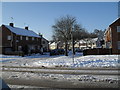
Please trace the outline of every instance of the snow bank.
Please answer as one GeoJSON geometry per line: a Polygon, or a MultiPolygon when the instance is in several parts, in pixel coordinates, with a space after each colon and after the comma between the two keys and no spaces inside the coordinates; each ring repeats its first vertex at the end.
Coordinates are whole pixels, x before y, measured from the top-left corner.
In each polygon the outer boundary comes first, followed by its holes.
{"type": "Polygon", "coordinates": [[[120,66],[120,59],[117,57],[120,57],[120,55],[96,55],[82,56],[82,53],[76,53],[75,57],[74,55],[74,60],[72,55],[73,54],[69,53],[69,56],[59,55],[61,56],[57,55],[59,56],[49,56],[49,53],[48,53],[44,55],[37,54],[33,54],[32,56],[19,57],[21,56],[12,56],[0,55],[0,61],[4,62],[5,60],[6,62],[2,64],[12,65],[27,66],[37,67],[41,66],[48,67],[75,67],[73,68],[80,67],[116,67],[120,66]]]}
{"type": "Polygon", "coordinates": [[[71,57],[63,56],[55,58],[50,58],[43,61],[43,59],[41,62],[41,60],[37,62],[35,62],[34,61],[33,66],[40,66],[53,67],[60,66],[75,67],[118,67],[120,64],[119,65],[120,59],[118,59],[118,55],[93,55],[95,56],[91,55],[90,56],[86,56],[76,57],[74,59],[71,57]]]}

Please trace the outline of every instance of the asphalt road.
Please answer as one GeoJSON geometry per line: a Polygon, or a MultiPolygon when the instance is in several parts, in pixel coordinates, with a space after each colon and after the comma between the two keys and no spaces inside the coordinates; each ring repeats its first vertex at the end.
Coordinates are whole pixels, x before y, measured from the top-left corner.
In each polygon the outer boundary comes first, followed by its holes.
{"type": "Polygon", "coordinates": [[[55,68],[57,69],[51,68],[47,68],[47,69],[43,67],[44,68],[40,68],[34,67],[35,68],[27,67],[21,67],[9,66],[11,67],[6,66],[2,68],[3,78],[7,84],[14,85],[19,85],[34,86],[38,87],[53,88],[118,88],[118,82],[116,83],[117,82],[110,83],[103,81],[105,82],[101,81],[83,81],[71,79],[70,80],[66,79],[52,78],[39,78],[39,77],[37,78],[33,76],[32,78],[33,73],[34,74],[57,74],[74,75],[98,75],[98,76],[100,75],[108,77],[109,76],[113,76],[117,77],[119,73],[118,70],[119,69],[99,69],[101,68],[97,69],[79,69],[75,68],[77,69],[62,68],[64,69],[60,68],[55,68]],[[24,75],[26,73],[30,73],[28,74],[32,77],[28,78],[27,78],[24,76],[20,78],[15,76],[14,78],[9,76],[12,74],[14,75],[19,74],[17,75],[22,74],[24,75]]]}

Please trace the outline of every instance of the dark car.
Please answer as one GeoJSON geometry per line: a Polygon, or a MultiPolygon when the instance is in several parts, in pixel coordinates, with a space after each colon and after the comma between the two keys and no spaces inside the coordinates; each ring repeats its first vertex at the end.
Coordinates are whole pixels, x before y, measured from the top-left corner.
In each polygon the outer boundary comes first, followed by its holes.
{"type": "Polygon", "coordinates": [[[55,49],[50,51],[50,56],[55,55],[60,55],[65,53],[64,49],[55,49]]]}
{"type": "Polygon", "coordinates": [[[77,48],[76,47],[75,52],[83,52],[83,50],[78,48],[77,48]]]}

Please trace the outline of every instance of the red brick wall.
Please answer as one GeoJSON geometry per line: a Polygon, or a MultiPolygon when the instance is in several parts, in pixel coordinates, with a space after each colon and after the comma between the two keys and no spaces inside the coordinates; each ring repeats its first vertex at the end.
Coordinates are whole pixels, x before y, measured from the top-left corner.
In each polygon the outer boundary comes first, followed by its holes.
{"type": "MultiPolygon", "coordinates": [[[[18,50],[18,46],[20,46],[24,47],[26,45],[32,45],[41,46],[41,38],[37,38],[39,39],[35,38],[35,40],[32,40],[32,37],[29,37],[29,40],[26,40],[26,35],[25,37],[24,35],[22,40],[20,40],[20,36],[13,33],[11,33],[11,31],[3,25],[2,24],[2,28],[1,26],[2,30],[0,30],[0,34],[1,34],[0,38],[2,38],[3,54],[4,52],[4,48],[9,47],[13,48],[12,49],[13,51],[18,50]],[[9,35],[13,36],[13,39],[11,43],[11,40],[8,40],[7,37],[9,35]],[[19,42],[16,42],[17,39],[19,42]],[[2,31],[2,32],[1,33],[1,31],[2,31]],[[13,46],[11,46],[11,45],[12,45],[13,46]]],[[[0,50],[2,49],[1,47],[0,50]]]]}
{"type": "Polygon", "coordinates": [[[116,22],[110,25],[112,33],[112,50],[113,54],[120,54],[120,50],[118,50],[118,43],[116,42],[120,41],[120,33],[117,32],[117,26],[120,26],[120,20],[119,18],[116,22]]]}

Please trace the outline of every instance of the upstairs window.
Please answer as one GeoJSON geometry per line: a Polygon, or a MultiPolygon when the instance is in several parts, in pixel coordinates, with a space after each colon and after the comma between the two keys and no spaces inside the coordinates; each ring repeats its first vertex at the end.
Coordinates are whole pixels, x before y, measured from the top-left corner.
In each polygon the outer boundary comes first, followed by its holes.
{"type": "Polygon", "coordinates": [[[34,37],[32,37],[32,40],[34,40],[34,37]]]}
{"type": "Polygon", "coordinates": [[[45,41],[43,41],[43,44],[45,44],[45,41]]]}
{"type": "Polygon", "coordinates": [[[117,32],[120,32],[120,26],[117,26],[117,32]]]}
{"type": "Polygon", "coordinates": [[[28,37],[26,37],[26,40],[28,40],[28,37]]]}
{"type": "Polygon", "coordinates": [[[39,38],[37,38],[37,41],[39,41],[39,38]]]}
{"type": "Polygon", "coordinates": [[[38,38],[36,38],[36,41],[38,41],[38,38]]]}
{"type": "Polygon", "coordinates": [[[22,38],[24,37],[20,36],[20,40],[24,39],[22,38]]]}
{"type": "Polygon", "coordinates": [[[120,41],[118,41],[118,48],[120,51],[120,41]]]}
{"type": "Polygon", "coordinates": [[[8,34],[7,40],[12,40],[12,37],[9,35],[8,34]]]}

